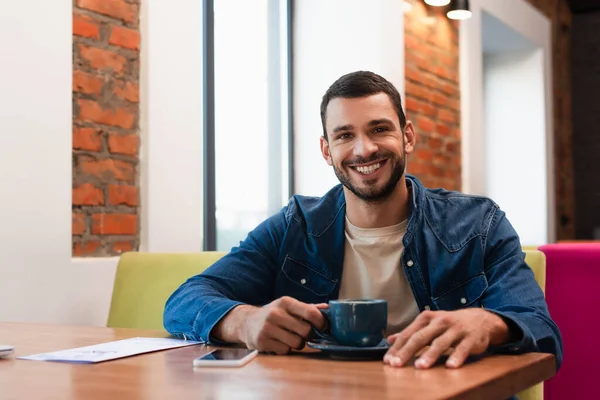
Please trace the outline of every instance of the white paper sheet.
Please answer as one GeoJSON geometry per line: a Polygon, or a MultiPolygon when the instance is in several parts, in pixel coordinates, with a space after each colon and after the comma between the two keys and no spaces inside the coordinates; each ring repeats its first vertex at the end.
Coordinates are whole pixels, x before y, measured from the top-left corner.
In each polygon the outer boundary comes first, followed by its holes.
{"type": "Polygon", "coordinates": [[[18,359],[28,360],[47,361],[74,363],[96,363],[130,356],[144,353],[199,344],[202,342],[164,338],[155,338],[137,337],[123,340],[110,342],[89,346],[27,356],[18,357],[18,359]]]}

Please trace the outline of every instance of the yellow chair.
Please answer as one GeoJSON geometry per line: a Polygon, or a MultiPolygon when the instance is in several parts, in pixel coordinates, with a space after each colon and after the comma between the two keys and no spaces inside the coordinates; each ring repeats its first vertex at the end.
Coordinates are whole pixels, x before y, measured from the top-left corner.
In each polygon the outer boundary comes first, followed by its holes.
{"type": "MultiPolygon", "coordinates": [[[[535,278],[542,291],[545,292],[546,280],[546,260],[545,255],[542,251],[535,250],[530,247],[524,247],[525,261],[532,270],[535,278]]],[[[543,400],[543,383],[539,383],[517,394],[518,400],[543,400]]]]}
{"type": "Polygon", "coordinates": [[[166,300],[177,288],[189,278],[202,272],[225,254],[220,252],[202,252],[190,254],[171,254],[130,252],[122,255],[118,263],[107,326],[110,327],[163,330],[163,313],[166,300]]]}

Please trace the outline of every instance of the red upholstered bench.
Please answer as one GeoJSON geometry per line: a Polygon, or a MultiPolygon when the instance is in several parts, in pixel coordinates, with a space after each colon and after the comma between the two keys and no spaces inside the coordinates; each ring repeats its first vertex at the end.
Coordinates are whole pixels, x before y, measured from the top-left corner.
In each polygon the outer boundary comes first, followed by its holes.
{"type": "Polygon", "coordinates": [[[562,366],[557,375],[545,383],[544,400],[579,399],[600,399],[600,243],[560,243],[545,245],[539,248],[546,256],[546,298],[551,316],[561,331],[564,347],[564,353],[562,366]]]}

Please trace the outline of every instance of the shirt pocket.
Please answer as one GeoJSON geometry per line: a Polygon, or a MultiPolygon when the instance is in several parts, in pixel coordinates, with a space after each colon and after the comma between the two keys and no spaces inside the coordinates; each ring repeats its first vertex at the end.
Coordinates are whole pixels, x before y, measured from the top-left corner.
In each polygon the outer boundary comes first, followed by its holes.
{"type": "Polygon", "coordinates": [[[450,311],[468,307],[481,307],[481,299],[488,287],[488,282],[484,272],[471,278],[465,282],[446,291],[440,295],[432,299],[437,308],[437,309],[450,311]]]}
{"type": "Polygon", "coordinates": [[[301,301],[309,303],[323,302],[328,299],[337,284],[337,280],[332,279],[320,272],[315,268],[310,266],[306,263],[298,261],[286,256],[276,287],[276,297],[287,296],[293,297],[301,301]]]}

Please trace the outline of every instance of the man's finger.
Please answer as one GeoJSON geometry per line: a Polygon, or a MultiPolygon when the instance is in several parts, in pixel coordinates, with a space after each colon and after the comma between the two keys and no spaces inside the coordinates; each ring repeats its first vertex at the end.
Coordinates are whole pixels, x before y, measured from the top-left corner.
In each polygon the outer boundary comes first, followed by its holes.
{"type": "Polygon", "coordinates": [[[275,339],[280,342],[284,344],[288,347],[292,349],[301,350],[304,346],[304,339],[296,334],[289,331],[280,327],[273,327],[269,334],[275,339]]]}
{"type": "Polygon", "coordinates": [[[427,346],[436,338],[446,331],[446,327],[439,324],[430,324],[422,329],[414,333],[406,342],[403,346],[400,346],[398,340],[388,352],[392,358],[390,364],[393,366],[403,366],[416,354],[422,349],[427,346]]]}
{"type": "Polygon", "coordinates": [[[450,329],[433,340],[430,347],[419,357],[415,364],[416,368],[428,368],[435,364],[439,358],[441,356],[456,343],[463,339],[464,335],[458,331],[450,329]]]}
{"type": "Polygon", "coordinates": [[[276,325],[289,331],[297,335],[303,339],[307,340],[312,330],[311,325],[307,322],[295,316],[290,314],[284,310],[281,310],[281,314],[278,316],[277,320],[276,325]]]}
{"type": "Polygon", "coordinates": [[[457,345],[455,349],[447,360],[446,365],[451,368],[457,368],[463,365],[465,361],[470,354],[475,344],[471,339],[465,338],[457,345]]]}
{"type": "Polygon", "coordinates": [[[286,300],[282,302],[284,308],[291,314],[304,320],[308,321],[311,325],[320,330],[324,329],[326,325],[324,317],[319,310],[315,305],[309,304],[304,303],[292,298],[286,298],[286,300]]]}
{"type": "Polygon", "coordinates": [[[408,326],[401,332],[390,336],[387,339],[388,343],[392,346],[385,355],[384,362],[390,364],[401,364],[399,360],[395,359],[397,351],[402,348],[413,335],[428,325],[430,321],[430,316],[424,313],[418,317],[408,326]]]}

